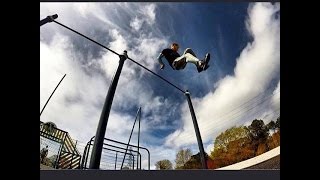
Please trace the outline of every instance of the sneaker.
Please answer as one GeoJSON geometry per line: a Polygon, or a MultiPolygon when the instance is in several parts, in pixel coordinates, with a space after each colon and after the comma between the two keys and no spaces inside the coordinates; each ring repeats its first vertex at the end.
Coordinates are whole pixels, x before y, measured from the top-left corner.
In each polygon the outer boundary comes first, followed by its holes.
{"type": "Polygon", "coordinates": [[[204,69],[204,71],[206,70],[210,67],[209,63],[204,69]]]}
{"type": "Polygon", "coordinates": [[[207,53],[204,60],[203,59],[204,63],[203,70],[209,69],[208,68],[209,65],[208,64],[210,60],[210,53],[207,53]]]}
{"type": "Polygon", "coordinates": [[[204,68],[203,64],[204,66],[204,62],[201,61],[201,65],[199,64],[200,62],[199,60],[197,66],[198,73],[202,72],[204,70],[203,66],[204,68]]]}

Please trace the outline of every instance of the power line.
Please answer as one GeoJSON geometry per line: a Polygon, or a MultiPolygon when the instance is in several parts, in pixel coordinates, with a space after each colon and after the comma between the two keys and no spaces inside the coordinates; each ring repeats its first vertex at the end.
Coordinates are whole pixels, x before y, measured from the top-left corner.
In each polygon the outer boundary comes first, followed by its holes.
{"type": "MultiPolygon", "coordinates": [[[[207,132],[212,129],[211,128],[210,126],[206,126],[206,127],[202,129],[202,132],[206,133],[207,132]]],[[[193,137],[193,135],[189,134],[185,135],[179,137],[181,138],[186,138],[193,137]]],[[[220,126],[225,122],[221,121],[215,124],[216,126],[220,126]]],[[[265,109],[263,109],[261,110],[256,112],[250,115],[252,116],[257,114],[263,110],[265,109]]],[[[277,112],[280,111],[280,108],[278,109],[274,111],[273,110],[273,114],[279,113],[277,112]]],[[[232,121],[239,117],[240,116],[237,116],[235,117],[229,120],[233,120],[232,121]]]]}
{"type": "MultiPolygon", "coordinates": [[[[222,117],[227,117],[229,116],[234,117],[233,115],[239,114],[240,112],[240,115],[235,117],[238,117],[242,115],[242,114],[250,111],[255,109],[255,108],[259,106],[257,105],[261,105],[271,99],[273,97],[269,98],[266,98],[261,101],[257,102],[259,103],[251,107],[249,109],[249,106],[245,108],[248,108],[247,110],[243,111],[241,111],[241,106],[239,106],[239,109],[240,111],[239,111],[236,112],[232,114],[227,113],[222,116],[218,117],[213,117],[216,119],[222,119],[222,117]]],[[[276,102],[271,102],[271,106],[274,103],[276,102]]],[[[264,110],[263,108],[262,110],[264,110]]]]}
{"type": "MultiPolygon", "coordinates": [[[[227,120],[233,121],[237,119],[239,117],[240,117],[246,113],[251,112],[249,111],[255,110],[253,109],[258,107],[259,106],[255,106],[251,108],[246,110],[247,111],[243,111],[239,114],[235,113],[236,114],[233,114],[228,118],[225,117],[223,120],[229,119],[227,120]],[[234,116],[235,115],[237,116],[234,116]]],[[[217,122],[213,121],[210,121],[210,122],[206,124],[205,128],[202,129],[202,132],[208,132],[206,131],[211,130],[212,126],[212,125],[219,126],[220,126],[225,123],[225,121],[221,121],[217,122]]],[[[251,115],[252,116],[260,112],[265,111],[265,109],[261,109],[257,111],[252,114],[251,115]]],[[[192,135],[183,135],[185,136],[181,136],[184,138],[191,136],[192,135]]],[[[250,114],[247,114],[248,117],[250,114]]],[[[264,101],[261,103],[265,102],[267,101],[264,101]]],[[[218,119],[220,118],[216,118],[214,119],[218,119]]],[[[220,119],[222,119],[221,117],[220,119]]]]}
{"type": "MultiPolygon", "coordinates": [[[[227,116],[233,117],[233,115],[235,115],[239,113],[243,113],[242,114],[249,111],[258,105],[263,103],[272,98],[277,94],[281,92],[280,91],[276,91],[274,94],[270,94],[270,95],[264,97],[260,97],[264,93],[260,93],[247,101],[237,106],[236,106],[231,110],[225,113],[216,114],[214,117],[211,118],[217,119],[221,119],[223,117],[229,117],[227,116]],[[243,107],[249,107],[254,103],[259,103],[258,104],[252,108],[246,111],[241,111],[243,107]],[[235,112],[236,113],[231,114],[231,112],[235,112]],[[254,102],[250,104],[247,103],[252,102],[254,102]],[[239,111],[234,111],[236,110],[240,110],[239,111]],[[258,98],[259,96],[260,98],[258,98]],[[249,105],[246,105],[247,104],[249,105]],[[245,105],[247,106],[244,106],[245,105]]],[[[206,127],[210,128],[209,127],[209,125],[214,124],[216,123],[213,121],[211,121],[206,127]]],[[[156,132],[152,132],[153,134],[160,135],[160,134],[156,132]]],[[[166,135],[162,135],[160,136],[164,136],[166,135]]],[[[238,115],[237,117],[239,117],[238,115]]]]}
{"type": "MultiPolygon", "coordinates": [[[[248,103],[254,100],[258,97],[264,94],[262,93],[259,94],[252,98],[242,104],[231,110],[227,113],[223,113],[226,114],[228,114],[234,111],[235,110],[239,109],[239,108],[248,103]]],[[[271,94],[265,97],[260,98],[257,100],[265,99],[271,96],[276,96],[274,95],[280,93],[280,91],[276,92],[275,94],[271,94]]],[[[250,103],[249,105],[251,105],[250,103]]]]}
{"type": "MultiPolygon", "coordinates": [[[[252,110],[257,107],[258,107],[259,104],[262,104],[273,97],[274,95],[272,97],[268,96],[266,96],[271,98],[264,98],[264,100],[260,102],[256,105],[250,108],[245,111],[240,111],[241,113],[237,116],[232,116],[237,114],[238,113],[231,114],[231,115],[228,119],[233,120],[234,120],[239,117],[243,115],[243,114],[248,112],[252,110]]],[[[211,130],[212,125],[221,126],[224,121],[217,122],[213,121],[210,121],[210,122],[206,124],[205,128],[202,129],[202,132],[206,132],[210,129],[211,130]]],[[[216,119],[221,119],[221,117],[225,117],[226,115],[230,115],[230,114],[228,113],[224,113],[226,114],[223,114],[223,116],[217,117],[212,117],[216,119]]],[[[179,136],[183,138],[191,137],[194,136],[189,134],[187,135],[179,136]]],[[[259,112],[263,111],[264,109],[259,110],[261,111],[257,111],[253,114],[257,114],[259,112]]],[[[240,105],[239,108],[241,107],[240,105]]],[[[227,119],[227,118],[224,118],[226,119],[227,119]]]]}
{"type": "MultiPolygon", "coordinates": [[[[240,116],[241,116],[245,113],[250,112],[248,111],[254,110],[254,108],[258,107],[258,105],[262,104],[268,100],[272,98],[281,91],[276,92],[276,93],[257,99],[256,103],[259,103],[252,107],[251,107],[252,103],[245,107],[250,107],[249,109],[248,109],[245,111],[240,111],[243,109],[240,109],[244,105],[254,100],[261,95],[261,93],[242,104],[233,109],[232,110],[222,114],[223,115],[213,117],[211,118],[218,119],[222,119],[223,116],[225,120],[229,116],[228,120],[229,119],[233,120],[240,116]],[[232,114],[229,112],[232,112],[238,109],[239,109],[241,110],[232,114]],[[235,115],[239,114],[237,113],[241,113],[237,116],[233,116],[235,115]]],[[[221,126],[223,122],[224,121],[217,122],[213,121],[210,121],[210,122],[206,124],[205,128],[202,129],[202,133],[206,132],[209,130],[211,130],[212,125],[221,126]]],[[[192,137],[194,136],[192,132],[192,136],[191,134],[181,136],[179,137],[185,138],[192,137]]],[[[255,113],[261,112],[261,110],[255,113]]],[[[157,134],[159,133],[154,133],[157,134]]],[[[264,110],[263,108],[262,110],[264,110]]]]}

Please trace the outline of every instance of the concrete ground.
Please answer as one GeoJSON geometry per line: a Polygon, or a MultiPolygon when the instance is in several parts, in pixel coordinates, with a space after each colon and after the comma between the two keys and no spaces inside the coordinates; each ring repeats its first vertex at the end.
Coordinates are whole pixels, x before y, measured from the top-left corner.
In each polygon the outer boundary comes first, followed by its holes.
{"type": "Polygon", "coordinates": [[[254,165],[250,167],[244,169],[280,169],[280,155],[277,156],[272,158],[261,163],[254,165]]]}

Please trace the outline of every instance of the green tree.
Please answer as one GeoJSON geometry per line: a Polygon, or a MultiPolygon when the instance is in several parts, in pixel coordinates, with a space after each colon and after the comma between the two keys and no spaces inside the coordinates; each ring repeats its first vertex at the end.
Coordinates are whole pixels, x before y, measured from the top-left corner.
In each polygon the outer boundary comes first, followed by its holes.
{"type": "Polygon", "coordinates": [[[125,166],[120,170],[129,170],[131,169],[127,166],[125,166]]]}
{"type": "Polygon", "coordinates": [[[43,124],[44,131],[49,134],[52,134],[56,131],[57,127],[55,124],[56,123],[51,122],[47,122],[43,124]]]}
{"type": "Polygon", "coordinates": [[[276,123],[274,121],[270,121],[267,125],[267,129],[270,130],[274,131],[273,132],[274,134],[276,127],[276,123]]]}
{"type": "Polygon", "coordinates": [[[272,136],[269,137],[267,142],[268,144],[269,150],[279,146],[280,144],[280,133],[279,131],[274,133],[273,132],[272,136]]]}
{"type": "MultiPolygon", "coordinates": [[[[230,142],[233,141],[244,138],[249,137],[250,132],[246,126],[241,126],[237,127],[235,126],[231,128],[222,133],[218,136],[216,138],[214,144],[214,151],[223,150],[223,151],[227,151],[227,147],[230,142]]],[[[244,141],[242,142],[238,142],[240,143],[244,143],[244,141]]]]}
{"type": "MultiPolygon", "coordinates": [[[[191,158],[186,162],[182,168],[183,169],[201,169],[203,168],[201,159],[200,154],[200,152],[196,154],[191,156],[191,158]]],[[[208,169],[212,169],[216,168],[212,160],[208,155],[209,154],[205,153],[205,159],[207,166],[208,169]]]]}
{"type": "Polygon", "coordinates": [[[254,148],[255,152],[255,156],[259,155],[269,150],[271,148],[267,146],[267,142],[269,135],[269,131],[263,120],[259,120],[255,119],[255,121],[254,119],[249,127],[248,127],[250,131],[250,135],[252,139],[252,144],[254,148]]]}
{"type": "Polygon", "coordinates": [[[190,149],[181,149],[181,151],[180,149],[176,155],[176,159],[175,161],[176,165],[176,169],[182,169],[185,163],[191,158],[192,154],[190,149]]]}
{"type": "MultiPolygon", "coordinates": [[[[274,130],[277,124],[273,121],[265,125],[263,120],[254,119],[249,127],[243,126],[237,127],[233,127],[227,130],[216,137],[215,142],[215,146],[213,151],[210,155],[212,159],[213,163],[212,164],[214,168],[217,168],[229,165],[251,158],[255,156],[263,153],[279,145],[280,136],[280,132],[274,132],[272,136],[269,137],[269,129],[274,130]]],[[[190,167],[194,167],[199,166],[194,162],[189,162],[186,164],[190,167]]]]}
{"type": "Polygon", "coordinates": [[[156,163],[155,165],[157,170],[168,170],[173,169],[173,167],[171,161],[167,159],[163,160],[161,160],[157,162],[156,163]]]}
{"type": "Polygon", "coordinates": [[[248,128],[250,132],[251,136],[254,140],[258,140],[263,142],[268,138],[269,134],[268,129],[265,125],[263,120],[259,120],[255,119],[256,120],[253,120],[251,124],[248,128]]]}
{"type": "Polygon", "coordinates": [[[276,121],[276,125],[275,125],[277,129],[280,129],[280,116],[279,116],[276,121]]]}

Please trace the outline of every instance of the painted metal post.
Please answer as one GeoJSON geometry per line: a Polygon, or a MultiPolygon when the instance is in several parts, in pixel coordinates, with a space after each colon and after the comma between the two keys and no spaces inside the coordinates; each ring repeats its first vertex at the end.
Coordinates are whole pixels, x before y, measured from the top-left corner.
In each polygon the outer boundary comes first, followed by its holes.
{"type": "MultiPolygon", "coordinates": [[[[138,168],[138,164],[139,160],[138,162],[139,156],[139,149],[140,135],[140,129],[141,115],[141,111],[140,112],[139,120],[138,127],[138,142],[137,147],[138,145],[137,152],[138,150],[137,155],[137,170],[138,168]]],[[[140,165],[140,171],[141,169],[141,163],[140,165]]],[[[140,158],[140,163],[141,161],[141,156],[140,158]]],[[[141,109],[141,107],[139,108],[141,109]]]]}
{"type": "Polygon", "coordinates": [[[54,19],[58,18],[58,16],[59,15],[55,14],[51,16],[48,16],[44,19],[40,20],[40,26],[41,26],[47,23],[52,22],[53,22],[54,19]]]}
{"type": "Polygon", "coordinates": [[[115,165],[115,170],[116,170],[117,158],[117,152],[116,152],[115,165]]]}
{"type": "Polygon", "coordinates": [[[193,107],[191,100],[189,91],[187,89],[185,93],[185,94],[187,98],[188,103],[191,114],[192,119],[195,131],[198,144],[200,152],[200,157],[203,169],[207,169],[207,165],[205,156],[204,151],[203,145],[199,129],[197,121],[193,107]]]}
{"type": "Polygon", "coordinates": [[[107,126],[109,116],[114,96],[118,82],[125,60],[128,58],[127,53],[125,50],[123,55],[119,55],[120,60],[119,61],[119,65],[115,74],[112,81],[107,94],[103,108],[100,118],[96,133],[96,135],[94,141],[92,153],[91,155],[89,168],[92,169],[99,169],[104,138],[107,126]]]}

